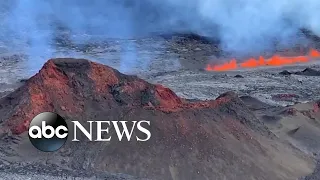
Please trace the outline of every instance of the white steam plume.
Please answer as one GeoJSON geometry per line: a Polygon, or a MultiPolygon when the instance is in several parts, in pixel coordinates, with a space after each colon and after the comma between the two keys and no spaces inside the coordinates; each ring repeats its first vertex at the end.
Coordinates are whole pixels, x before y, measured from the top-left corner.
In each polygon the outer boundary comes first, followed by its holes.
{"type": "MultiPolygon", "coordinates": [[[[89,0],[5,0],[0,2],[1,14],[0,40],[12,46],[19,46],[16,42],[24,41],[30,45],[29,52],[31,56],[43,53],[45,49],[50,49],[56,33],[58,25],[68,29],[74,34],[83,34],[102,35],[113,38],[129,38],[148,35],[156,32],[163,33],[170,33],[189,32],[220,39],[224,50],[236,53],[248,53],[264,51],[271,49],[275,40],[284,46],[289,46],[295,43],[302,43],[303,39],[297,35],[301,28],[305,28],[320,36],[320,0],[314,0],[192,0],[89,0]]],[[[72,36],[71,40],[76,44],[86,42],[81,36],[72,36]]]]}

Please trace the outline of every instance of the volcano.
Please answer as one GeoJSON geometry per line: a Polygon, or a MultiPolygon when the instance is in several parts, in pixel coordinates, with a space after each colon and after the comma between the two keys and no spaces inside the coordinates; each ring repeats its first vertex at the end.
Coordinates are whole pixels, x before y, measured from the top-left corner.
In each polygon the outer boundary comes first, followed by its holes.
{"type": "Polygon", "coordinates": [[[20,162],[34,164],[51,165],[80,174],[84,172],[91,172],[97,175],[105,172],[129,174],[141,178],[165,180],[182,180],[227,179],[231,180],[258,179],[288,180],[297,178],[311,173],[314,167],[313,161],[298,150],[290,148],[287,144],[283,143],[268,128],[234,92],[226,92],[214,100],[205,101],[184,99],[179,97],[170,89],[158,84],[152,84],[135,76],[125,75],[110,67],[83,59],[60,58],[47,61],[39,72],[28,80],[20,87],[0,100],[1,143],[2,151],[8,156],[2,157],[9,162],[20,162]],[[100,120],[123,120],[127,121],[144,120],[151,120],[151,139],[146,142],[89,142],[84,136],[81,142],[67,142],[63,148],[51,154],[40,152],[34,148],[28,140],[27,130],[30,122],[35,115],[46,111],[56,112],[69,121],[76,120],[82,122],[100,120]]]}

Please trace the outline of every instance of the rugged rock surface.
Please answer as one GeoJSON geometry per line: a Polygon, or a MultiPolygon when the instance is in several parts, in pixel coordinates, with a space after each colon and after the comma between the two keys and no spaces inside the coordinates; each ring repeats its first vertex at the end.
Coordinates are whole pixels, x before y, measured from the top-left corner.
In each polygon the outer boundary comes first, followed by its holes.
{"type": "Polygon", "coordinates": [[[227,179],[234,180],[259,179],[288,180],[300,177],[310,173],[314,166],[312,160],[303,156],[299,151],[291,149],[276,139],[268,128],[255,115],[236,94],[230,92],[220,95],[216,100],[204,101],[191,101],[180,98],[171,90],[160,85],[151,84],[134,76],[128,76],[120,73],[115,69],[82,59],[53,59],[48,61],[38,73],[27,81],[20,88],[0,99],[1,141],[1,147],[5,154],[12,154],[0,157],[12,161],[52,164],[62,168],[80,172],[88,171],[96,173],[103,172],[122,173],[131,174],[142,178],[177,180],[200,179],[227,179]],[[92,120],[150,120],[152,137],[149,142],[88,142],[84,136],[80,143],[69,142],[57,152],[50,154],[40,152],[31,147],[26,134],[30,120],[36,115],[44,111],[53,111],[58,113],[69,120],[87,121],[92,120]]]}
{"type": "Polygon", "coordinates": [[[296,72],[294,73],[298,75],[311,76],[320,76],[320,71],[310,68],[307,68],[302,71],[300,72],[296,72]]]}
{"type": "Polygon", "coordinates": [[[317,167],[315,170],[311,175],[307,176],[301,180],[316,180],[320,179],[320,162],[318,162],[317,167]]]}
{"type": "Polygon", "coordinates": [[[292,74],[306,76],[320,76],[320,71],[310,68],[307,68],[301,71],[291,72],[290,72],[286,70],[283,71],[278,74],[282,75],[290,75],[292,74]]]}
{"type": "MultiPolygon", "coordinates": [[[[252,98],[247,98],[243,100],[248,107],[267,107],[265,108],[258,108],[252,109],[258,118],[264,121],[264,122],[273,133],[280,139],[290,142],[293,147],[298,149],[302,151],[315,159],[319,159],[320,151],[320,101],[316,101],[312,102],[295,104],[294,106],[280,107],[265,106],[265,103],[257,101],[252,98]]],[[[318,162],[317,166],[312,174],[305,177],[301,178],[301,180],[316,180],[320,178],[320,163],[318,162]]],[[[291,95],[284,94],[279,97],[291,97],[291,95]]]]}

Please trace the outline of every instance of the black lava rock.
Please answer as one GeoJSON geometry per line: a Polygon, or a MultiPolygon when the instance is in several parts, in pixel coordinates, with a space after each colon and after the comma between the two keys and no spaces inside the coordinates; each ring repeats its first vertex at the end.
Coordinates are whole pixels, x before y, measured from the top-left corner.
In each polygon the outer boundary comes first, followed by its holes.
{"type": "Polygon", "coordinates": [[[233,77],[238,78],[244,78],[244,77],[240,75],[236,75],[233,77]]]}
{"type": "Polygon", "coordinates": [[[286,70],[283,71],[278,74],[283,75],[291,75],[292,73],[286,70]]]}

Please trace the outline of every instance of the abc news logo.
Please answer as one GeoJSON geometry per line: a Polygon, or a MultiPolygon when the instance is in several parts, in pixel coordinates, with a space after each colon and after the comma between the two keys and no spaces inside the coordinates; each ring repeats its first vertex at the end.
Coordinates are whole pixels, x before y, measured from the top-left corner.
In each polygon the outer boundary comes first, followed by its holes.
{"type": "MultiPolygon", "coordinates": [[[[69,133],[69,129],[67,124],[65,120],[59,115],[55,113],[49,112],[43,112],[33,118],[30,124],[28,133],[30,141],[33,145],[33,146],[42,151],[47,152],[51,152],[56,151],[62,147],[68,139],[69,133]]],[[[82,133],[90,141],[111,141],[112,136],[106,137],[102,137],[109,134],[110,127],[113,127],[118,141],[122,141],[126,137],[127,141],[132,141],[132,135],[135,129],[144,134],[147,137],[143,138],[136,136],[135,139],[137,141],[148,141],[151,137],[151,133],[143,124],[150,126],[150,121],[131,121],[132,126],[130,130],[129,125],[127,121],[87,121],[89,128],[86,129],[82,124],[77,121],[71,121],[73,125],[73,134],[72,141],[80,141],[78,138],[78,133],[82,133]],[[96,137],[97,138],[93,139],[94,127],[95,125],[95,131],[96,137]]]]}

